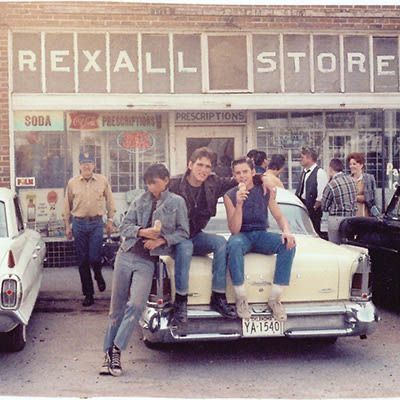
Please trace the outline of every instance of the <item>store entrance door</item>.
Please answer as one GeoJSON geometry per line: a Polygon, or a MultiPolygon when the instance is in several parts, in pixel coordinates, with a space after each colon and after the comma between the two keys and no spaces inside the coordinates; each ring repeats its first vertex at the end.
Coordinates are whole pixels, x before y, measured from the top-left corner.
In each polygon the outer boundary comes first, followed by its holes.
{"type": "Polygon", "coordinates": [[[214,171],[220,176],[231,177],[231,163],[234,159],[239,157],[244,154],[243,145],[243,139],[244,135],[242,126],[206,126],[202,127],[196,126],[181,126],[176,128],[176,169],[175,173],[183,173],[186,169],[188,161],[194,150],[200,147],[206,146],[215,152],[216,158],[213,163],[214,171]]]}

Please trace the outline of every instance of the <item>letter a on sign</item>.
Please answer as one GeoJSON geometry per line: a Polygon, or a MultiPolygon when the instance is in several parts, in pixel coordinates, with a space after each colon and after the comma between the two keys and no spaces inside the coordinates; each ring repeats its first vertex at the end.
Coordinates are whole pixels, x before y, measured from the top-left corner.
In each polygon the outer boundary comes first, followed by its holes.
{"type": "Polygon", "coordinates": [[[122,68],[126,68],[129,72],[135,72],[135,69],[131,60],[126,50],[121,50],[119,53],[113,72],[119,72],[122,68]]]}

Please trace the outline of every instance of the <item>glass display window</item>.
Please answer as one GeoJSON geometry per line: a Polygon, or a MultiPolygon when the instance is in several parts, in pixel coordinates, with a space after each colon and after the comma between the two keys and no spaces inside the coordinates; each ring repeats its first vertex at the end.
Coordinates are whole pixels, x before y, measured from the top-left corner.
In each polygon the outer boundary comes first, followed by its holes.
{"type": "Polygon", "coordinates": [[[269,157],[274,153],[283,154],[286,158],[286,167],[280,179],[289,190],[295,190],[301,174],[300,155],[301,147],[306,146],[313,147],[319,154],[318,164],[327,171],[331,158],[339,158],[345,165],[345,172],[349,173],[346,158],[352,152],[360,152],[364,154],[366,161],[366,172],[374,174],[378,188],[387,187],[391,188],[398,175],[399,153],[399,139],[400,119],[398,112],[386,111],[384,116],[383,110],[366,110],[348,111],[335,110],[331,111],[309,112],[256,112],[256,130],[257,148],[266,152],[269,157]],[[387,169],[386,179],[381,172],[387,169]]]}

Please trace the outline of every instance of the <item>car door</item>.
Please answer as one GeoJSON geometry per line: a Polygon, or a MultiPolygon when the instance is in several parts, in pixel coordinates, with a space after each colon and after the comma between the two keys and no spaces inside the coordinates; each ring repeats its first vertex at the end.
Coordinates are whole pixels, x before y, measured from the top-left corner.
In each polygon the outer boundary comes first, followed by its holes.
{"type": "Polygon", "coordinates": [[[21,281],[23,298],[21,299],[20,311],[24,316],[28,320],[34,306],[40,287],[45,249],[44,243],[39,233],[30,229],[25,229],[23,222],[21,210],[19,204],[18,198],[14,197],[14,213],[18,229],[18,234],[13,240],[10,247],[15,256],[16,266],[15,272],[19,277],[21,281]]]}

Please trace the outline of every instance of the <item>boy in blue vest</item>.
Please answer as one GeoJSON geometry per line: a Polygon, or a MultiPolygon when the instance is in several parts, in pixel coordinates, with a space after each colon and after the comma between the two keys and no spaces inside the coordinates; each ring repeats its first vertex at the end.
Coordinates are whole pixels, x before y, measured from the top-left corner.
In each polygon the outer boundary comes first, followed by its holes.
{"type": "Polygon", "coordinates": [[[244,284],[244,254],[251,252],[266,254],[277,254],[276,266],[273,284],[269,295],[268,304],[272,311],[274,317],[278,320],[282,321],[286,320],[286,312],[280,301],[284,288],[289,285],[292,264],[295,253],[295,239],[289,228],[288,222],[281,212],[274,195],[270,195],[271,191],[262,184],[255,184],[253,178],[256,173],[253,161],[247,158],[240,158],[232,162],[233,175],[239,185],[231,189],[225,194],[224,199],[229,229],[232,234],[228,241],[227,247],[228,263],[236,298],[236,312],[240,318],[250,318],[251,314],[248,306],[244,284]],[[268,222],[268,208],[282,230],[282,234],[267,232],[268,222]]]}

